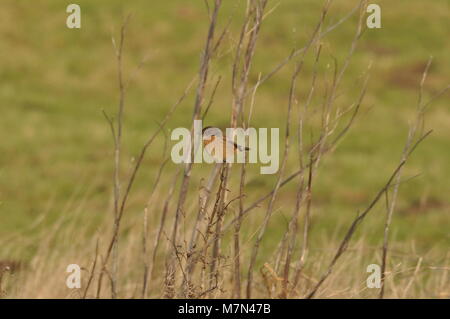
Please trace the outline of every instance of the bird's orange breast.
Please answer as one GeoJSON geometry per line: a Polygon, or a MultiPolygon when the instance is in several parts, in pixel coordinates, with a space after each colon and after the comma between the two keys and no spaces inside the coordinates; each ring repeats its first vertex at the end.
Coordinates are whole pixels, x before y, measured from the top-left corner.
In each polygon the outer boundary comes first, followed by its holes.
{"type": "Polygon", "coordinates": [[[215,136],[212,136],[208,139],[203,139],[203,143],[205,147],[206,146],[213,142],[215,140],[215,136]]]}

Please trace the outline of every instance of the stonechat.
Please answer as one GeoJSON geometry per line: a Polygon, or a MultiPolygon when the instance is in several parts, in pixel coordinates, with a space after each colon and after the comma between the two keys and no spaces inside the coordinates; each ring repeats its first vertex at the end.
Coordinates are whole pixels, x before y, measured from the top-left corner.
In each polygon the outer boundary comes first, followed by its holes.
{"type": "Polygon", "coordinates": [[[242,146],[231,140],[227,139],[227,137],[223,135],[221,129],[214,127],[208,126],[202,129],[202,135],[203,145],[208,154],[217,162],[221,162],[225,163],[227,159],[234,159],[234,155],[238,152],[248,151],[250,148],[242,146]]]}

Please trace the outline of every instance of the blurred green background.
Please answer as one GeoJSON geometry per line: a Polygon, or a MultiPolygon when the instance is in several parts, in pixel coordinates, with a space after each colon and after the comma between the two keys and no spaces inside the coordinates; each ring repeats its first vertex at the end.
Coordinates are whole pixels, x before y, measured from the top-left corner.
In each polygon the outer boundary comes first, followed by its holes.
{"type": "MultiPolygon", "coordinates": [[[[33,224],[45,215],[46,223],[77,210],[93,217],[85,226],[94,228],[99,217],[110,213],[112,189],[113,145],[108,125],[102,114],[103,108],[110,116],[115,114],[118,101],[116,64],[110,36],[117,37],[124,15],[133,14],[126,36],[124,63],[125,75],[130,76],[144,56],[149,59],[134,77],[127,95],[124,141],[124,177],[147,137],[154,131],[168,109],[176,101],[198,70],[208,22],[204,1],[128,1],[110,0],[96,1],[80,0],[82,29],[69,29],[65,26],[67,1],[43,0],[36,2],[21,0],[2,0],[0,13],[0,237],[6,238],[11,234],[31,235],[33,224]]],[[[425,87],[425,99],[450,84],[450,27],[449,18],[450,0],[374,1],[382,7],[382,29],[367,30],[359,43],[339,91],[338,103],[345,108],[358,97],[362,78],[371,62],[371,78],[361,114],[351,131],[332,156],[326,157],[316,182],[315,213],[322,217],[313,225],[318,233],[331,234],[339,225],[348,224],[359,209],[364,208],[392,171],[398,162],[417,103],[419,82],[429,56],[434,58],[425,87]]],[[[404,178],[421,174],[401,186],[398,205],[393,224],[393,236],[397,241],[414,242],[424,249],[448,249],[450,222],[450,96],[448,92],[434,103],[426,117],[426,126],[435,131],[417,151],[405,170],[404,178]]],[[[260,72],[264,75],[288,55],[292,48],[302,47],[316,24],[323,2],[315,0],[269,0],[269,9],[276,7],[263,23],[250,82],[255,83],[260,72]]],[[[208,117],[209,125],[225,125],[229,121],[231,100],[230,77],[233,52],[227,51],[237,39],[246,1],[224,1],[219,23],[222,28],[232,14],[231,32],[211,72],[212,81],[222,75],[222,84],[208,117]]],[[[258,90],[253,121],[254,127],[281,127],[285,117],[290,77],[294,64],[290,64],[258,90]]],[[[155,143],[145,160],[130,202],[130,214],[141,212],[162,157],[162,136],[155,143]]],[[[350,47],[357,20],[353,17],[324,38],[321,65],[325,69],[336,57],[341,65],[350,47]]],[[[190,125],[194,97],[192,92],[180,106],[167,128],[190,125]]],[[[248,182],[254,198],[264,194],[273,186],[275,176],[252,176],[248,182]]],[[[382,206],[362,227],[378,245],[382,231],[382,206]]],[[[326,25],[336,22],[356,5],[357,1],[334,1],[326,25]]],[[[298,83],[298,96],[304,97],[309,88],[312,66],[310,57],[298,83]]],[[[270,228],[273,233],[284,233],[286,217],[274,218],[280,229],[270,228]]],[[[280,195],[282,199],[294,202],[295,186],[280,195]]],[[[175,172],[176,165],[171,163],[166,172],[175,172]]],[[[169,180],[161,186],[168,187],[169,180]]]]}

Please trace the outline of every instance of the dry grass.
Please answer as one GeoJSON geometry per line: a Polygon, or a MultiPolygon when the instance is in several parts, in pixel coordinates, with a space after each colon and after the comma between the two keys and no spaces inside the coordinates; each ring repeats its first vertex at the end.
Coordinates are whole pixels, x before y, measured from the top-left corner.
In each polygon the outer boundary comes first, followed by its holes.
{"type": "Polygon", "coordinates": [[[114,119],[105,113],[114,139],[114,176],[112,213],[104,216],[93,238],[90,227],[79,227],[89,223],[89,216],[82,214],[82,207],[69,219],[63,215],[52,227],[31,240],[39,241],[37,250],[28,264],[21,267],[2,267],[6,262],[0,262],[0,290],[7,298],[161,298],[311,298],[315,297],[332,298],[379,297],[396,298],[414,297],[425,298],[445,298],[449,296],[449,258],[431,250],[426,256],[417,256],[413,247],[399,246],[389,231],[403,169],[416,147],[430,134],[423,127],[423,114],[430,102],[445,91],[439,92],[428,101],[422,98],[422,88],[429,66],[423,72],[417,113],[398,165],[392,168],[392,172],[354,219],[338,226],[332,240],[315,236],[313,224],[327,216],[317,214],[315,195],[315,180],[320,176],[323,159],[332,156],[342,139],[351,131],[364,103],[370,68],[361,72],[359,91],[352,105],[341,105],[338,98],[342,89],[341,84],[364,30],[365,0],[331,27],[324,24],[329,8],[327,1],[313,32],[304,47],[294,50],[270,72],[259,76],[255,83],[250,80],[254,56],[258,49],[258,38],[267,15],[273,14],[265,0],[248,1],[245,17],[238,35],[233,35],[227,26],[218,25],[222,0],[208,1],[209,24],[196,81],[192,120],[207,118],[209,107],[214,108],[214,96],[222,81],[213,78],[215,62],[225,51],[232,51],[232,103],[230,111],[230,127],[252,127],[251,114],[258,111],[257,99],[261,85],[282,69],[290,67],[291,83],[283,102],[284,122],[278,124],[284,131],[279,170],[275,176],[270,178],[271,190],[263,194],[251,194],[246,182],[257,172],[248,165],[223,165],[211,167],[209,174],[192,164],[186,164],[174,175],[163,173],[168,156],[161,161],[159,172],[150,190],[146,206],[141,208],[139,213],[127,216],[128,201],[137,175],[143,167],[146,152],[152,149],[154,140],[162,133],[179,103],[187,97],[191,84],[169,110],[157,129],[145,143],[127,175],[121,172],[123,116],[126,111],[126,82],[123,77],[122,55],[126,49],[126,22],[122,27],[116,50],[120,96],[117,114],[114,119]],[[359,17],[359,22],[344,58],[328,68],[321,68],[321,40],[352,16],[359,17]],[[383,210],[385,203],[387,212],[384,241],[372,246],[363,232],[355,242],[354,237],[373,210],[383,210]],[[379,262],[384,268],[382,293],[366,287],[366,266],[379,262]],[[71,290],[65,286],[66,266],[74,262],[82,267],[82,288],[71,290]],[[296,84],[306,61],[313,61],[314,69],[311,78],[302,80],[311,84],[306,98],[297,96],[296,84]],[[281,208],[286,219],[284,235],[276,237],[269,232],[281,208]],[[283,207],[281,197],[289,197],[294,205],[283,207]],[[293,184],[295,192],[284,193],[286,186],[293,184]],[[230,48],[223,45],[228,38],[233,40],[230,48]],[[192,176],[210,176],[196,179],[192,176]]]}

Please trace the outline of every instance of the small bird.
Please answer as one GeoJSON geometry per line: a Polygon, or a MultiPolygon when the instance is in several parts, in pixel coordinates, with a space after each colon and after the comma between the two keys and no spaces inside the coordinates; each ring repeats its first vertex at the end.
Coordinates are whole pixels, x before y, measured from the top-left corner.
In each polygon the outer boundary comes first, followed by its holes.
{"type": "Polygon", "coordinates": [[[246,151],[251,150],[247,147],[242,146],[231,140],[227,139],[227,137],[223,135],[221,129],[214,127],[208,126],[202,129],[202,133],[203,145],[206,150],[217,162],[221,162],[225,163],[227,158],[234,159],[234,155],[239,151],[246,151]],[[218,151],[215,150],[219,150],[222,149],[222,152],[218,151]]]}

